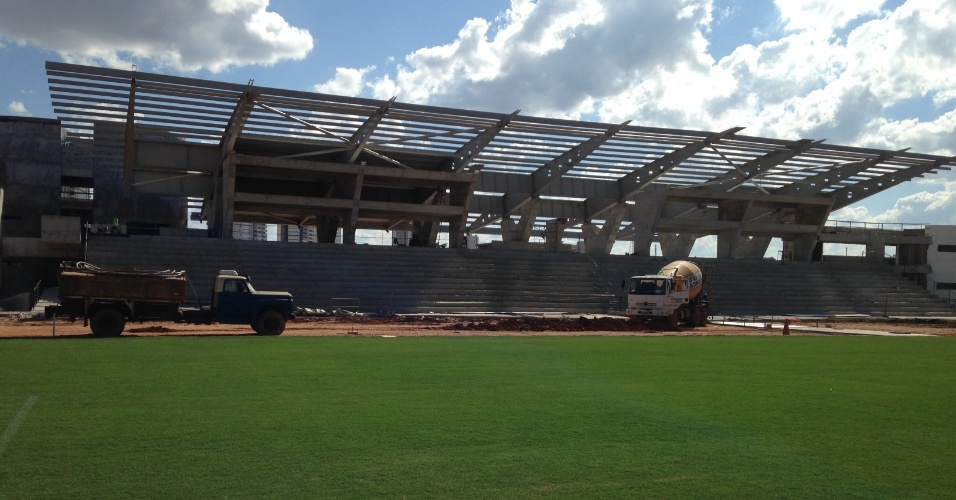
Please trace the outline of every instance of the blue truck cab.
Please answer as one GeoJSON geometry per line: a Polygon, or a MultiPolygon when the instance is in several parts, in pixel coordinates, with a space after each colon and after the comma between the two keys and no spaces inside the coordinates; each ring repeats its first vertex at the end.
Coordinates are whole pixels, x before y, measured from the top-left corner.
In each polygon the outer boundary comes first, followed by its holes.
{"type": "Polygon", "coordinates": [[[295,308],[292,296],[289,292],[256,291],[248,277],[239,275],[236,270],[220,270],[214,282],[211,307],[213,314],[220,323],[229,324],[249,324],[259,335],[280,335],[284,330],[286,321],[294,317],[295,308]]]}

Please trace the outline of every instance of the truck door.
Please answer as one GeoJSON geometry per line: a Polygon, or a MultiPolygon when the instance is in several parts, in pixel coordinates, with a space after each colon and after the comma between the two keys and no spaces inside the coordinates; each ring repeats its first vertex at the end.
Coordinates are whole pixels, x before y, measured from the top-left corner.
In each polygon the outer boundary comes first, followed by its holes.
{"type": "Polygon", "coordinates": [[[252,320],[253,306],[252,308],[253,297],[244,279],[226,279],[223,283],[223,287],[222,291],[218,293],[217,302],[217,313],[219,322],[223,323],[234,324],[250,323],[252,320]]]}

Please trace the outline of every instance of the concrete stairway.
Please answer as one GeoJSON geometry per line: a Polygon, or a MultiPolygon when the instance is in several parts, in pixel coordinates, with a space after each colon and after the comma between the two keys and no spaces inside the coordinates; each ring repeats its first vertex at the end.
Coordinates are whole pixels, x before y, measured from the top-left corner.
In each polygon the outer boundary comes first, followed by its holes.
{"type": "MultiPolygon", "coordinates": [[[[476,250],[259,242],[190,238],[136,236],[128,238],[90,238],[87,260],[99,266],[186,270],[202,302],[208,302],[214,274],[220,269],[232,269],[251,276],[257,289],[290,291],[300,306],[328,309],[334,305],[356,303],[362,312],[551,312],[598,313],[623,311],[621,281],[634,274],[656,273],[666,260],[628,256],[589,256],[585,254],[498,250],[476,250]]],[[[720,314],[751,315],[813,314],[926,315],[956,315],[956,311],[882,265],[857,264],[791,263],[695,259],[710,275],[709,295],[715,311],[720,314]]]]}

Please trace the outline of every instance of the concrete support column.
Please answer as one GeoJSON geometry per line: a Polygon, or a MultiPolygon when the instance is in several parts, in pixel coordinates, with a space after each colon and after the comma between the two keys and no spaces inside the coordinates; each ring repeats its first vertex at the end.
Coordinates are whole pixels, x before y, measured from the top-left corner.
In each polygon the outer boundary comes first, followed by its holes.
{"type": "Polygon", "coordinates": [[[738,239],[736,251],[739,259],[758,260],[762,259],[765,255],[773,237],[763,236],[756,236],[751,238],[743,236],[738,239]]]}
{"type": "Polygon", "coordinates": [[[736,228],[720,231],[718,234],[718,240],[717,257],[725,259],[738,259],[738,244],[741,237],[741,228],[746,215],[751,206],[751,202],[747,201],[733,200],[723,200],[718,205],[718,220],[726,222],[733,222],[737,223],[736,228]]]}
{"type": "Polygon", "coordinates": [[[335,240],[339,225],[339,216],[316,215],[316,241],[319,243],[335,243],[335,240]]]}
{"type": "Polygon", "coordinates": [[[212,174],[212,186],[213,188],[211,196],[208,202],[204,202],[204,208],[207,218],[207,226],[210,237],[221,237],[222,229],[222,190],[221,175],[218,169],[212,174]]]}
{"type": "Polygon", "coordinates": [[[634,255],[643,256],[649,256],[656,232],[656,227],[661,215],[669,188],[661,185],[651,184],[632,197],[633,205],[628,205],[632,222],[626,229],[634,243],[634,255]]]}
{"type": "Polygon", "coordinates": [[[659,233],[659,238],[663,255],[669,259],[684,259],[689,258],[690,253],[698,237],[697,235],[684,233],[680,234],[672,233],[659,233]]]}
{"type": "Polygon", "coordinates": [[[449,248],[462,248],[466,247],[465,238],[465,229],[467,225],[468,210],[471,200],[473,189],[473,182],[465,186],[457,185],[449,189],[449,205],[457,207],[462,207],[462,216],[449,219],[449,248]]]}
{"type": "Polygon", "coordinates": [[[352,193],[352,207],[348,215],[343,222],[343,244],[354,245],[356,242],[355,237],[357,228],[361,196],[364,180],[364,169],[359,166],[356,176],[349,180],[347,189],[352,193]]]}
{"type": "Polygon", "coordinates": [[[434,247],[437,241],[438,223],[431,221],[414,221],[412,225],[412,238],[408,246],[425,246],[434,247]]]}
{"type": "Polygon", "coordinates": [[[224,239],[233,239],[233,230],[235,203],[235,189],[236,171],[235,156],[229,155],[224,161],[222,167],[222,177],[221,181],[222,187],[222,227],[220,233],[220,237],[224,239]]]}
{"type": "MultiPolygon", "coordinates": [[[[794,237],[793,244],[793,260],[798,261],[807,262],[812,261],[814,253],[816,249],[819,238],[819,234],[823,229],[830,212],[830,206],[798,206],[795,211],[794,218],[794,223],[802,225],[817,225],[817,230],[813,233],[799,234],[794,237]]],[[[883,254],[882,247],[879,254],[881,259],[883,254]]]]}
{"type": "Polygon", "coordinates": [[[807,262],[812,261],[812,256],[817,244],[817,234],[800,234],[795,236],[792,242],[792,253],[794,261],[807,262]]]}
{"type": "Polygon", "coordinates": [[[885,255],[886,239],[883,235],[877,235],[870,238],[866,245],[866,253],[865,262],[879,263],[882,262],[885,255]]]}
{"type": "Polygon", "coordinates": [[[508,215],[502,218],[502,240],[507,241],[528,242],[532,234],[535,222],[540,211],[540,204],[537,200],[533,200],[522,207],[522,212],[517,222],[512,221],[508,215]]]}
{"type": "Polygon", "coordinates": [[[619,232],[621,223],[626,213],[627,206],[624,203],[619,205],[607,211],[607,217],[604,223],[599,229],[592,224],[587,223],[582,226],[582,231],[584,238],[587,253],[600,254],[610,254],[619,232]]]}
{"type": "Polygon", "coordinates": [[[717,236],[717,259],[738,259],[737,245],[740,239],[739,230],[734,229],[730,230],[720,231],[717,236]]]}
{"type": "Polygon", "coordinates": [[[560,218],[546,223],[546,233],[545,237],[546,241],[546,246],[549,251],[559,251],[561,247],[564,233],[567,228],[573,226],[574,223],[565,218],[560,218]]]}

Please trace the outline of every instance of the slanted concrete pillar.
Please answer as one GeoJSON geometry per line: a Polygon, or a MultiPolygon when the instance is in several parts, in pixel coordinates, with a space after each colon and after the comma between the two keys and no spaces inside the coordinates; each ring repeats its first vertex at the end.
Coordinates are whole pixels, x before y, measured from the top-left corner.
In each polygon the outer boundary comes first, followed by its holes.
{"type": "Polygon", "coordinates": [[[335,243],[336,236],[339,225],[339,216],[316,215],[316,241],[319,243],[335,243]]]}
{"type": "Polygon", "coordinates": [[[689,258],[690,253],[698,237],[697,235],[684,233],[679,234],[673,233],[659,233],[659,238],[663,255],[669,259],[684,259],[689,258]]]}
{"type": "Polygon", "coordinates": [[[516,241],[515,231],[517,231],[517,222],[513,221],[509,215],[505,214],[501,219],[500,222],[502,241],[516,241]]]}
{"type": "Polygon", "coordinates": [[[546,222],[546,231],[545,242],[546,246],[549,251],[559,251],[561,247],[564,231],[573,225],[568,219],[561,218],[546,222]]]}
{"type": "Polygon", "coordinates": [[[773,237],[765,236],[759,236],[751,237],[741,236],[738,240],[736,251],[737,259],[760,260],[765,256],[773,237]]]}
{"type": "MultiPolygon", "coordinates": [[[[794,216],[794,223],[801,225],[814,225],[818,227],[814,233],[799,234],[793,238],[793,260],[807,262],[812,261],[814,252],[816,250],[820,231],[822,231],[830,212],[830,206],[822,206],[814,205],[812,206],[798,206],[795,211],[794,216]]],[[[880,255],[882,258],[882,249],[880,255]]]]}
{"type": "Polygon", "coordinates": [[[794,261],[804,262],[808,262],[812,260],[812,256],[817,244],[817,234],[800,234],[795,236],[792,242],[792,255],[794,261]]]}
{"type": "Polygon", "coordinates": [[[606,212],[606,220],[599,230],[594,224],[587,223],[582,226],[582,231],[584,238],[587,253],[600,254],[610,254],[620,229],[621,222],[626,214],[627,204],[620,204],[606,212]]]}
{"type": "Polygon", "coordinates": [[[427,246],[432,247],[436,246],[438,228],[438,224],[431,221],[414,221],[412,225],[412,237],[409,243],[409,246],[414,246],[423,247],[427,246]]]}
{"type": "Polygon", "coordinates": [[[737,223],[736,228],[724,230],[718,233],[718,240],[717,257],[724,259],[738,259],[738,244],[740,239],[741,227],[747,212],[751,205],[751,201],[733,200],[723,200],[718,205],[718,220],[737,223]]]}
{"type": "Polygon", "coordinates": [[[600,236],[602,227],[598,226],[595,224],[587,222],[582,224],[581,228],[583,239],[585,243],[585,249],[587,253],[603,253],[605,247],[607,242],[606,238],[600,236]]]}
{"type": "Polygon", "coordinates": [[[651,184],[632,197],[633,205],[629,206],[632,222],[627,229],[631,234],[631,239],[634,244],[634,255],[643,256],[649,256],[656,232],[656,227],[661,215],[669,188],[663,185],[651,184]]]}
{"type": "Polygon", "coordinates": [[[502,237],[503,241],[528,242],[532,234],[533,228],[541,207],[538,200],[533,200],[522,207],[520,217],[517,221],[513,221],[507,213],[502,219],[502,237]]]}

